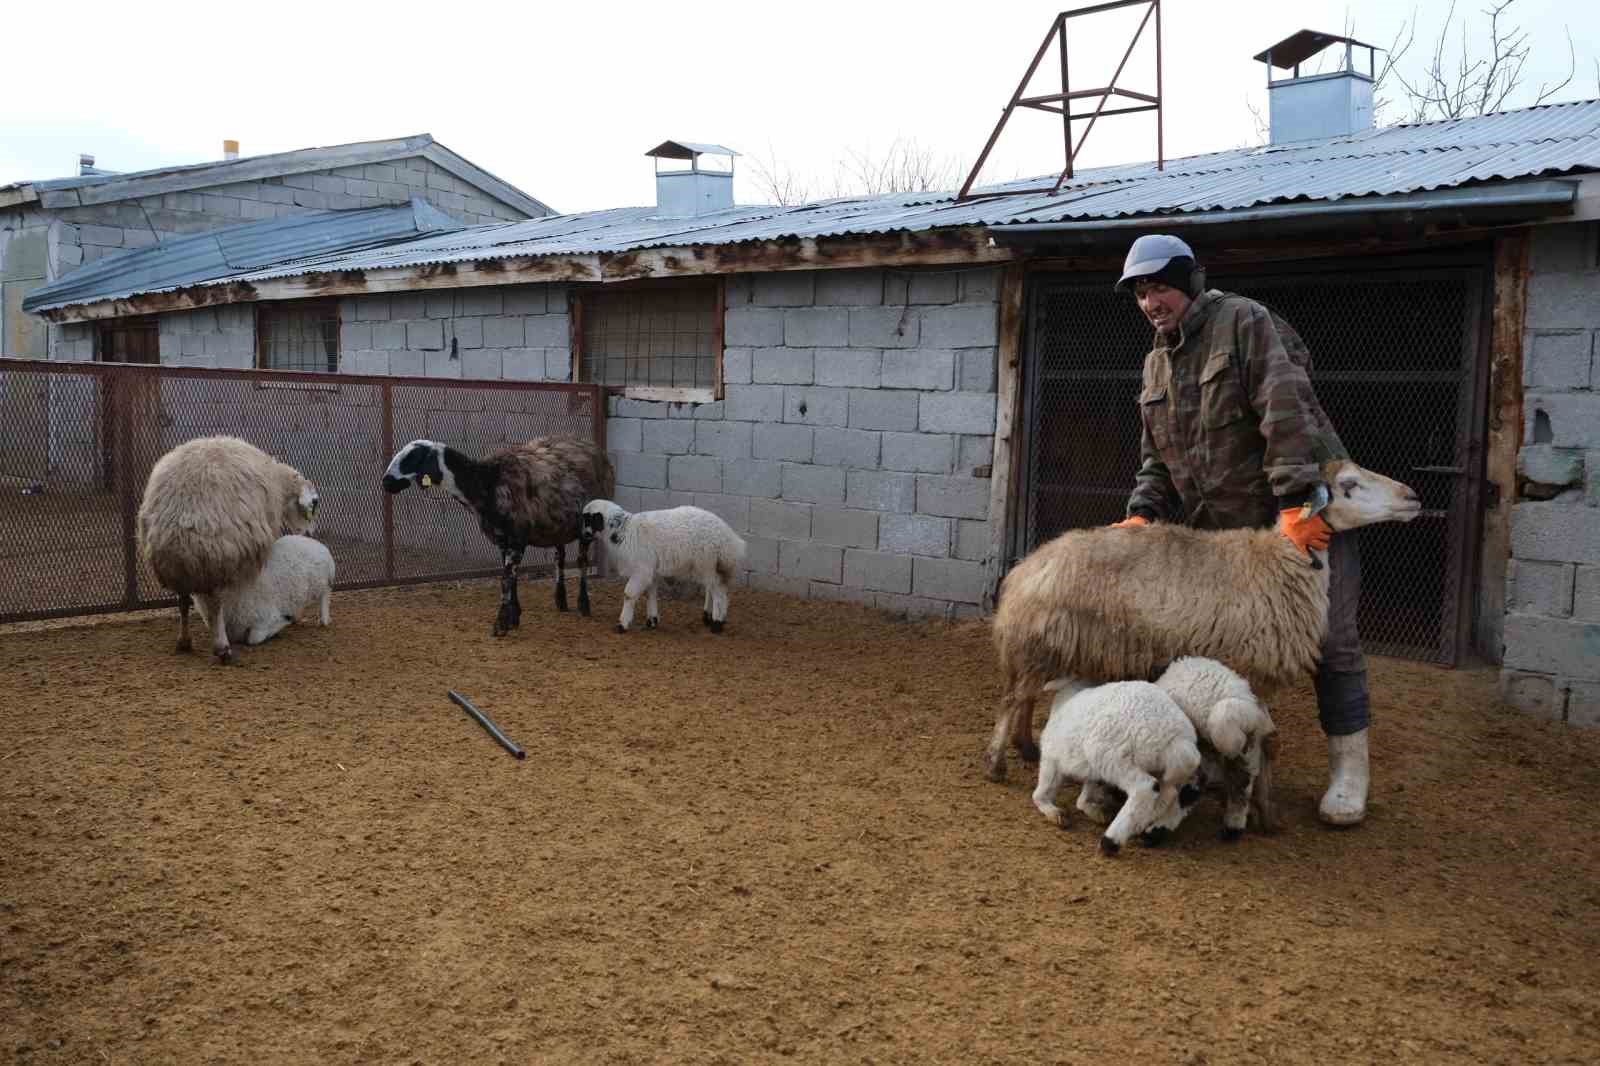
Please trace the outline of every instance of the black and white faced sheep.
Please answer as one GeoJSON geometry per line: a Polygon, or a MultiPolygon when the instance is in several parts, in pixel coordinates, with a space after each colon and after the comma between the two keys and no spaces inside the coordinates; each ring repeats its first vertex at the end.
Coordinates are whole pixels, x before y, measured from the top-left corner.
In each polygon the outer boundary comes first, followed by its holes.
{"type": "Polygon", "coordinates": [[[660,625],[656,586],[657,578],[693,578],[704,587],[703,622],[715,633],[722,633],[728,607],[730,586],[745,555],[746,544],[719,516],[698,507],[686,506],[631,514],[610,500],[594,500],[583,506],[581,545],[603,537],[608,545],[608,556],[626,579],[625,598],[617,630],[625,633],[632,622],[636,601],[641,594],[647,595],[646,627],[653,629],[660,625]]]}
{"type": "MultiPolygon", "coordinates": [[[[189,652],[188,616],[195,596],[213,597],[232,586],[254,580],[279,536],[311,532],[320,502],[315,486],[294,469],[237,437],[207,437],[183,443],[165,454],[152,469],[137,516],[136,537],[140,553],[163,587],[179,595],[179,652],[189,652]]],[[[208,601],[213,651],[220,663],[232,662],[225,608],[208,601]]]]}
{"type": "MultiPolygon", "coordinates": [[[[1009,572],[1002,583],[991,633],[1003,675],[1003,701],[987,751],[986,772],[990,780],[1004,780],[1008,740],[1027,761],[1038,758],[1031,727],[1034,702],[1052,679],[1067,677],[1086,683],[1152,678],[1174,659],[1190,654],[1217,659],[1241,673],[1264,696],[1315,671],[1328,620],[1329,569],[1313,556],[1310,560],[1274,528],[1205,531],[1159,522],[1144,529],[1104,528],[1070,531],[1038,547],[1009,572]]],[[[1422,507],[1413,489],[1347,461],[1335,461],[1324,467],[1324,482],[1308,506],[1338,532],[1384,521],[1410,521],[1422,507]]]]}
{"type": "MultiPolygon", "coordinates": [[[[425,488],[437,486],[478,515],[481,531],[500,549],[502,562],[501,600],[492,634],[498,638],[519,625],[521,609],[517,593],[517,569],[528,547],[553,548],[556,554],[555,603],[559,611],[568,610],[564,579],[565,545],[579,539],[581,509],[586,501],[614,493],[614,469],[604,450],[592,441],[573,435],[550,435],[496,450],[480,460],[431,440],[413,440],[395,454],[382,477],[385,490],[395,494],[415,484],[425,488]]],[[[587,583],[588,545],[580,542],[577,563],[580,572],[578,609],[583,616],[591,614],[587,583]]]]}

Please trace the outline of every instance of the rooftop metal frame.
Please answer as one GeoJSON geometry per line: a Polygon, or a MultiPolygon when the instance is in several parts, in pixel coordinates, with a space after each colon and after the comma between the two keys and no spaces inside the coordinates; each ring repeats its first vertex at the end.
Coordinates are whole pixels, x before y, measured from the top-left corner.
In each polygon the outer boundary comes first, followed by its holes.
{"type": "Polygon", "coordinates": [[[1005,195],[1041,193],[1056,195],[1063,183],[1074,176],[1074,163],[1098,117],[1155,111],[1157,123],[1157,170],[1164,170],[1164,150],[1162,116],[1162,66],[1160,0],[1113,0],[1058,13],[957,196],[957,202],[972,199],[972,186],[1015,108],[1025,107],[1062,115],[1065,167],[1053,186],[1007,189],[1005,195]],[[1070,85],[1068,50],[1068,19],[1144,4],[1148,7],[1107,87],[1073,90],[1070,85]],[[1156,89],[1154,95],[1118,87],[1117,82],[1153,15],[1155,26],[1156,89]],[[1061,93],[1024,97],[1024,92],[1053,41],[1058,39],[1062,86],[1061,93]],[[1098,98],[1099,102],[1092,112],[1072,114],[1074,100],[1098,98]],[[1071,122],[1086,119],[1088,123],[1074,146],[1071,122]],[[1137,101],[1129,106],[1105,109],[1114,96],[1137,101]]]}

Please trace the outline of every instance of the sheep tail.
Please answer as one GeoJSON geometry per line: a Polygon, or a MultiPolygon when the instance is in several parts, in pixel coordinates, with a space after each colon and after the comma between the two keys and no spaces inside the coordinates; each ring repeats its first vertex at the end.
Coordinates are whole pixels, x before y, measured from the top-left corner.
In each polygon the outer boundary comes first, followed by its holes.
{"type": "Polygon", "coordinates": [[[1210,738],[1218,753],[1225,757],[1232,758],[1240,756],[1244,751],[1251,736],[1262,729],[1264,716],[1254,701],[1238,698],[1226,698],[1218,701],[1210,712],[1207,723],[1210,738]]]}
{"type": "Polygon", "coordinates": [[[719,551],[715,566],[718,578],[725,584],[731,584],[739,568],[745,557],[746,545],[744,540],[735,536],[732,542],[719,551]]]}

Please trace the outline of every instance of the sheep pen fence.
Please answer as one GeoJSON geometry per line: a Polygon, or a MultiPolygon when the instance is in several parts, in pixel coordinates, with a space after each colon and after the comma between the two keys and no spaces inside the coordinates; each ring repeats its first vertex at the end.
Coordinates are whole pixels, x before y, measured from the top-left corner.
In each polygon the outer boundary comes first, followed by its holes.
{"type": "MultiPolygon", "coordinates": [[[[317,532],[336,556],[339,590],[498,575],[500,559],[469,509],[416,492],[391,496],[381,489],[381,472],[398,446],[417,437],[445,440],[471,454],[549,433],[574,433],[605,444],[605,393],[602,385],[460,380],[0,359],[0,623],[145,609],[176,603],[137,557],[133,524],[148,474],[159,457],[183,441],[215,434],[237,435],[296,468],[316,483],[322,500],[317,532]]],[[[529,550],[523,570],[534,573],[552,569],[554,550],[529,550]]]]}

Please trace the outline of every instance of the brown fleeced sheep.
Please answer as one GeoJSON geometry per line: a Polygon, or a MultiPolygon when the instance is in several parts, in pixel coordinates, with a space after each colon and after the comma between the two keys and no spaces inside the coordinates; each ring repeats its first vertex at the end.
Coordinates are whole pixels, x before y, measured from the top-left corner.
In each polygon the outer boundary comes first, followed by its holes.
{"type": "Polygon", "coordinates": [[[239,438],[219,436],[191,440],[167,452],[152,469],[137,516],[136,537],[140,553],[162,586],[179,596],[179,653],[191,650],[188,620],[194,597],[206,597],[206,617],[212,633],[212,651],[222,663],[232,662],[225,613],[215,596],[224,589],[255,578],[280,535],[308,533],[314,526],[319,499],[315,485],[294,469],[239,438]]]}
{"type": "MultiPolygon", "coordinates": [[[[426,488],[437,486],[478,514],[481,530],[500,549],[502,558],[501,603],[491,635],[499,637],[520,624],[520,604],[517,593],[517,571],[527,547],[554,548],[556,555],[555,601],[558,611],[568,610],[564,579],[565,545],[579,540],[581,511],[587,500],[612,496],[615,485],[614,469],[604,450],[595,442],[573,435],[550,435],[496,450],[480,461],[432,440],[413,440],[395,454],[383,475],[383,486],[391,494],[416,484],[426,488]]],[[[590,615],[587,581],[589,545],[579,541],[579,614],[590,615]]]]}
{"type": "MultiPolygon", "coordinates": [[[[1031,732],[1035,700],[1055,678],[1071,678],[1085,684],[1149,679],[1182,655],[1216,658],[1245,676],[1258,693],[1269,693],[1315,671],[1327,626],[1329,571],[1319,560],[1309,560],[1274,528],[1205,531],[1159,522],[1147,528],[1100,528],[1067,532],[1039,547],[1008,573],[1001,586],[992,635],[1003,676],[1002,704],[987,753],[987,777],[1004,780],[1008,740],[1030,762],[1038,757],[1031,732]]],[[[1325,486],[1319,486],[1310,507],[1337,532],[1386,521],[1410,521],[1422,507],[1413,489],[1345,460],[1324,466],[1325,486]]]]}

